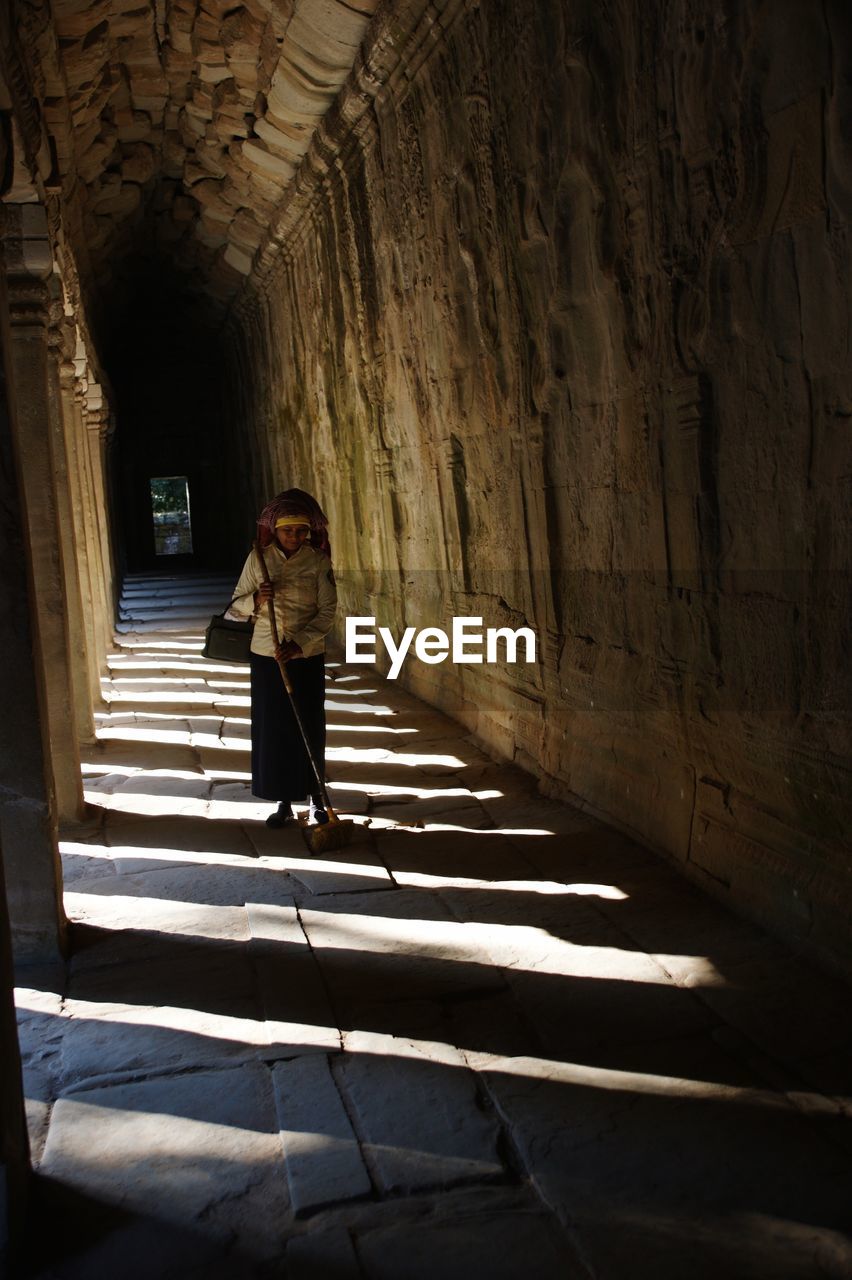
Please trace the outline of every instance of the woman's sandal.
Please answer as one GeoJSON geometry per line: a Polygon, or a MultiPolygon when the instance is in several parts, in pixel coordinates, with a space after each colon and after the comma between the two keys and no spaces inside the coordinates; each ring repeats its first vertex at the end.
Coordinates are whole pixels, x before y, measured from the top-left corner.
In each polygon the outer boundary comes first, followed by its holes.
{"type": "Polygon", "coordinates": [[[284,802],[280,802],[277,810],[266,818],[265,825],[269,828],[278,829],[286,826],[293,822],[295,818],[290,805],[284,802]]]}
{"type": "Polygon", "coordinates": [[[309,821],[316,825],[324,825],[330,821],[321,796],[311,796],[309,799],[309,821]]]}

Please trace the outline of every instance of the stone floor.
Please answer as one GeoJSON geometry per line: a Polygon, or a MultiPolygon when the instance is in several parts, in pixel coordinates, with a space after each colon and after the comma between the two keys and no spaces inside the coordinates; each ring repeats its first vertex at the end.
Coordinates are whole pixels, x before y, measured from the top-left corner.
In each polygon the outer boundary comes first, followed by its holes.
{"type": "Polygon", "coordinates": [[[243,1277],[337,1280],[718,1280],[852,1277],[852,1021],[848,988],[815,972],[781,945],[724,911],[627,838],[577,811],[538,797],[532,778],[483,754],[460,727],[363,667],[328,666],[329,769],[339,807],[361,823],[349,848],[312,858],[295,830],[269,831],[249,790],[247,671],[202,659],[197,620],[223,592],[215,581],[129,583],[96,746],[85,751],[84,774],[92,821],[62,842],[74,951],[65,971],[23,970],[18,997],[37,1185],[25,1276],[173,1280],[243,1277]]]}

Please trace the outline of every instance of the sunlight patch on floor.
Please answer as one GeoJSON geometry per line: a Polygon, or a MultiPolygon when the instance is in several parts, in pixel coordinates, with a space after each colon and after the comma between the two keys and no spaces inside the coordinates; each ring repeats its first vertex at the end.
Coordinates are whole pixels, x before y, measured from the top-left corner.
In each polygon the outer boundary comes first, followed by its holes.
{"type": "Polygon", "coordinates": [[[481,837],[498,835],[531,837],[554,836],[556,833],[549,829],[543,828],[526,828],[492,827],[483,828],[471,827],[448,823],[425,821],[423,827],[424,831],[433,833],[440,832],[462,833],[481,837]]]}
{"type": "Polygon", "coordinates": [[[154,729],[149,726],[143,727],[137,727],[133,725],[118,726],[99,728],[97,732],[98,739],[132,741],[139,741],[157,743],[188,744],[190,734],[188,729],[181,730],[175,729],[154,729]]]}
{"type": "Polygon", "coordinates": [[[243,870],[261,867],[276,871],[285,871],[290,860],[281,855],[264,854],[254,858],[247,858],[245,853],[220,852],[212,849],[184,849],[179,847],[130,845],[117,844],[111,845],[82,843],[64,840],[59,843],[60,853],[92,858],[115,864],[117,870],[124,874],[123,862],[133,862],[133,874],[144,874],[144,870],[136,867],[138,863],[151,864],[144,869],[159,870],[175,865],[197,865],[201,867],[226,867],[243,870]]]}
{"type": "Polygon", "coordinates": [[[360,703],[356,706],[350,703],[345,703],[335,700],[336,694],[336,689],[332,696],[325,699],[325,710],[341,713],[362,714],[366,715],[391,717],[399,714],[388,706],[370,703],[360,703]]]}
{"type": "Polygon", "coordinates": [[[373,915],[335,913],[322,915],[314,908],[307,908],[305,917],[308,933],[314,948],[351,951],[355,954],[378,954],[491,967],[495,965],[518,972],[637,983],[671,987],[671,980],[666,972],[643,953],[616,947],[575,944],[554,936],[544,927],[467,920],[463,922],[410,918],[403,920],[373,915]]]}
{"type": "Polygon", "coordinates": [[[358,734],[381,734],[386,735],[415,734],[419,731],[414,728],[398,728],[385,725],[376,725],[342,724],[326,723],[327,732],[340,732],[358,734]]]}
{"type": "Polygon", "coordinates": [[[408,767],[439,766],[451,769],[461,769],[466,767],[466,763],[454,755],[421,754],[397,752],[390,749],[370,748],[330,747],[327,752],[327,759],[334,761],[353,763],[386,763],[408,767]]]}
{"type": "Polygon", "coordinates": [[[181,687],[172,691],[137,691],[119,690],[105,694],[105,700],[111,705],[127,702],[156,705],[164,704],[175,705],[185,703],[189,705],[219,705],[231,707],[249,707],[251,698],[242,695],[210,693],[203,690],[188,689],[185,683],[181,683],[181,687]]]}
{"type": "MultiPolygon", "coordinates": [[[[205,643],[194,638],[185,640],[171,639],[160,641],[151,640],[121,641],[121,650],[161,650],[172,651],[176,650],[183,651],[187,650],[201,653],[205,643]]],[[[121,651],[107,655],[107,660],[119,659],[123,656],[121,651]]],[[[243,669],[248,670],[247,666],[243,669]]]]}
{"type": "MultiPolygon", "coordinates": [[[[270,802],[256,799],[245,787],[245,798],[238,800],[185,796],[174,793],[157,794],[124,790],[108,793],[84,787],[84,798],[87,803],[106,809],[149,816],[189,816],[215,820],[236,820],[263,823],[270,812],[270,802]]],[[[212,780],[201,775],[194,775],[201,781],[211,784],[212,780]]],[[[145,780],[151,775],[145,774],[135,776],[145,780]]]]}
{"type": "Polygon", "coordinates": [[[495,790],[471,791],[463,786],[447,787],[434,787],[418,786],[414,784],[398,785],[360,780],[347,780],[338,784],[350,790],[362,792],[376,798],[382,797],[389,800],[422,799],[428,800],[445,798],[468,797],[472,800],[481,800],[501,798],[504,793],[495,790]]]}
{"type": "MultiPolygon", "coordinates": [[[[399,886],[429,889],[439,889],[450,884],[455,887],[488,892],[537,894],[547,896],[563,896],[567,895],[592,896],[612,900],[626,900],[629,895],[612,885],[574,884],[544,880],[487,880],[458,876],[437,875],[394,869],[394,879],[399,886]]],[[[459,870],[463,871],[463,861],[460,859],[459,870]]]]}

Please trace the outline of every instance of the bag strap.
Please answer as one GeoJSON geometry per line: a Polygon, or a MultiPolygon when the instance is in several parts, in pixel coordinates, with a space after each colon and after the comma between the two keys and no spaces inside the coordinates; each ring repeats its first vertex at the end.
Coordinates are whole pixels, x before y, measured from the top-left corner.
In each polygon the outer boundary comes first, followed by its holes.
{"type": "Polygon", "coordinates": [[[274,595],[274,587],[268,571],[267,565],[258,541],[253,542],[253,549],[259,562],[262,578],[262,584],[272,586],[274,595]]]}
{"type": "MultiPolygon", "coordinates": [[[[257,541],[253,542],[253,549],[258,560],[261,571],[262,579],[262,583],[273,586],[264,557],[257,541]]],[[[239,600],[246,598],[255,594],[253,590],[232,596],[224,612],[234,603],[239,600]]]]}
{"type": "MultiPolygon", "coordinates": [[[[274,644],[277,651],[280,645],[280,639],[274,605],[274,589],[259,542],[255,540],[253,547],[260,563],[264,585],[269,585],[271,589],[270,597],[267,602],[267,610],[274,644]]],[[[286,671],[286,664],[279,659],[279,665],[284,682],[288,692],[292,696],[292,686],[286,671]]]]}
{"type": "MultiPolygon", "coordinates": [[[[225,605],[224,612],[228,614],[228,609],[239,600],[243,600],[247,598],[247,596],[255,594],[253,591],[242,591],[237,595],[232,595],[227,605],[225,605]]],[[[266,568],[265,563],[263,568],[266,568]]]]}

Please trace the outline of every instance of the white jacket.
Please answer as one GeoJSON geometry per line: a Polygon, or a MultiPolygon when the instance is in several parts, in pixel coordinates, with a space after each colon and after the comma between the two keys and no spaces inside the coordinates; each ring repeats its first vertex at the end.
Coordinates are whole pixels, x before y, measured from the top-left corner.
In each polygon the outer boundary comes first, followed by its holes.
{"type": "MultiPolygon", "coordinates": [[[[289,558],[274,544],[263,550],[262,554],[274,589],[275,614],[281,642],[292,640],[300,646],[306,658],[324,652],[324,639],[332,627],[336,611],[337,597],[333,573],[330,562],[324,554],[305,544],[289,558]]],[[[247,617],[254,611],[253,595],[264,579],[254,549],[248,556],[234,591],[234,598],[228,610],[231,616],[247,617]]],[[[252,652],[266,656],[274,656],[274,644],[267,606],[263,605],[254,628],[251,645],[252,652]]]]}

